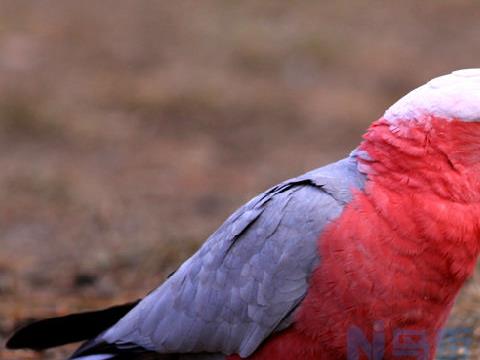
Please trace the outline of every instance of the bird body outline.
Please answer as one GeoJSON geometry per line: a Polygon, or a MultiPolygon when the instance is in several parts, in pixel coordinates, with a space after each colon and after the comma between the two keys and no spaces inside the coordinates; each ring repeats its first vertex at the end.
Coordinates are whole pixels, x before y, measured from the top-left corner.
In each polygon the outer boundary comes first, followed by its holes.
{"type": "MultiPolygon", "coordinates": [[[[84,344],[72,355],[72,359],[102,359],[141,358],[146,354],[158,353],[159,359],[316,359],[325,360],[379,357],[385,359],[433,359],[439,335],[460,288],[473,271],[480,248],[480,150],[480,69],[467,69],[435,79],[406,95],[370,126],[361,143],[347,158],[286,181],[257,196],[234,213],[174,274],[137,304],[116,315],[115,321],[84,344]],[[371,344],[381,332],[381,348],[370,347],[367,354],[352,355],[349,343],[352,330],[358,329],[371,344]],[[401,353],[396,334],[415,330],[424,340],[416,353],[401,353]]],[[[13,348],[27,347],[36,333],[27,327],[12,338],[7,345],[13,348]]]]}

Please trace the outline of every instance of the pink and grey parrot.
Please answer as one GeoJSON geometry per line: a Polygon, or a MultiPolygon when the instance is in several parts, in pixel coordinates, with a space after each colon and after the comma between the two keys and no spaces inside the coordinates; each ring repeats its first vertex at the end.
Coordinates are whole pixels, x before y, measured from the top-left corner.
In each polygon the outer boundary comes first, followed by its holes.
{"type": "Polygon", "coordinates": [[[87,340],[70,358],[78,360],[129,359],[182,359],[186,360],[241,359],[313,360],[360,359],[434,359],[440,333],[459,290],[473,271],[480,248],[480,69],[466,69],[434,79],[403,97],[370,126],[361,143],[347,158],[281,183],[254,198],[230,216],[177,271],[140,301],[104,310],[39,321],[18,331],[7,343],[7,347],[42,349],[74,341],[87,340]]]}

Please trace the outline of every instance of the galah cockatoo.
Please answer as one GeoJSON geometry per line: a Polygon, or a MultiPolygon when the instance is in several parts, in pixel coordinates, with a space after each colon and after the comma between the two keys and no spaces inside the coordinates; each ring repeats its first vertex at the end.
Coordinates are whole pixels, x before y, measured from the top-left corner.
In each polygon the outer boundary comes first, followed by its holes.
{"type": "Polygon", "coordinates": [[[439,336],[457,294],[474,269],[480,248],[480,69],[466,69],[434,79],[403,97],[370,126],[361,143],[347,158],[281,183],[254,198],[230,216],[216,232],[160,286],[138,302],[99,311],[43,320],[20,330],[8,342],[7,347],[42,349],[74,341],[87,340],[70,359],[182,359],[186,360],[241,359],[311,360],[364,359],[433,359],[439,336]]]}

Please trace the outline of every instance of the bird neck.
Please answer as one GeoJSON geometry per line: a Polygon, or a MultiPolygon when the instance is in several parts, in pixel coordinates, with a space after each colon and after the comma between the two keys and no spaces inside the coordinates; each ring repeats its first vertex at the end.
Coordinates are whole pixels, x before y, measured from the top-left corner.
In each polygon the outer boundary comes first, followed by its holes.
{"type": "Polygon", "coordinates": [[[373,124],[365,135],[357,158],[360,170],[368,175],[364,192],[378,211],[389,216],[394,216],[400,225],[395,229],[411,240],[419,235],[428,251],[444,259],[443,273],[457,279],[459,285],[473,272],[480,249],[480,223],[478,214],[480,213],[480,123],[440,119],[432,117],[426,117],[420,120],[398,121],[393,124],[381,119],[373,124]]]}
{"type": "Polygon", "coordinates": [[[364,140],[360,146],[358,159],[360,170],[367,174],[368,179],[398,192],[403,192],[410,190],[420,193],[430,193],[447,200],[462,203],[480,203],[480,122],[465,122],[454,120],[450,121],[433,117],[426,117],[419,120],[398,121],[390,123],[383,119],[375,121],[364,136],[364,140]]]}

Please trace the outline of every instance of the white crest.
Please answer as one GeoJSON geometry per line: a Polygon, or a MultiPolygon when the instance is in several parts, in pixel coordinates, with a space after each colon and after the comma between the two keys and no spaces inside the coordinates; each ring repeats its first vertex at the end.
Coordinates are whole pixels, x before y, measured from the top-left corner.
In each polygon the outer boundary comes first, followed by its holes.
{"type": "Polygon", "coordinates": [[[441,76],[430,81],[424,85],[412,91],[399,100],[394,104],[385,112],[384,117],[387,121],[392,122],[401,119],[417,119],[424,115],[431,115],[449,119],[458,119],[464,121],[480,121],[480,68],[474,69],[467,69],[455,71],[448,75],[441,76]]]}

